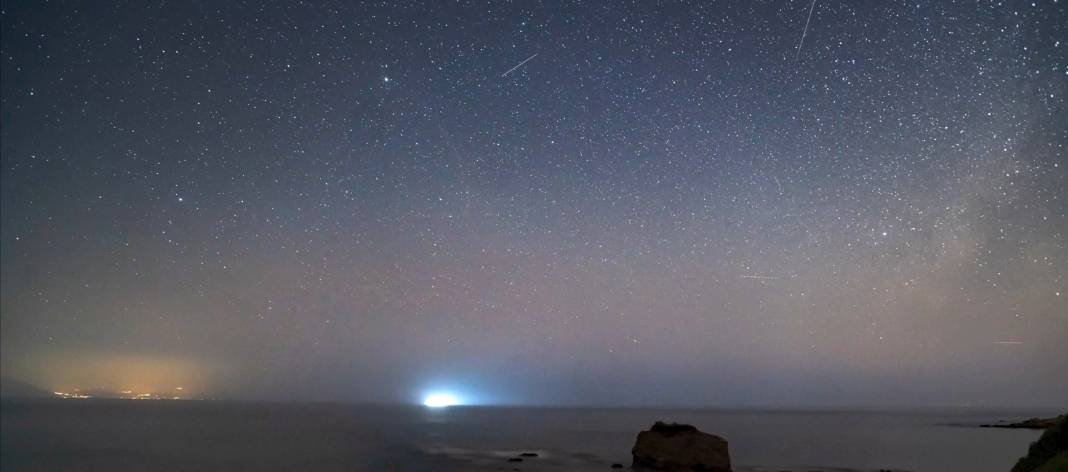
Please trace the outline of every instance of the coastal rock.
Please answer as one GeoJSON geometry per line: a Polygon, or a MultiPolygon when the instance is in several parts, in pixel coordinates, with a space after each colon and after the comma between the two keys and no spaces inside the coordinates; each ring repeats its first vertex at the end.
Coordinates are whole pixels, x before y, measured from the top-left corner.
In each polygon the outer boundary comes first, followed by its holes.
{"type": "Polygon", "coordinates": [[[1035,417],[1019,422],[1008,423],[1006,422],[1001,422],[993,424],[981,424],[980,427],[989,428],[1029,429],[1047,429],[1053,427],[1056,423],[1058,418],[1039,418],[1035,417]]]}
{"type": "Polygon", "coordinates": [[[632,450],[632,468],[639,470],[652,470],[678,472],[689,471],[716,472],[731,472],[731,468],[727,441],[721,437],[699,431],[694,426],[674,423],[668,424],[657,421],[649,431],[641,431],[632,450]]]}
{"type": "Polygon", "coordinates": [[[1030,445],[1027,455],[1017,461],[1010,472],[1062,472],[1068,469],[1068,415],[1062,415],[1056,419],[1055,424],[1044,432],[1040,438],[1030,445]]]}

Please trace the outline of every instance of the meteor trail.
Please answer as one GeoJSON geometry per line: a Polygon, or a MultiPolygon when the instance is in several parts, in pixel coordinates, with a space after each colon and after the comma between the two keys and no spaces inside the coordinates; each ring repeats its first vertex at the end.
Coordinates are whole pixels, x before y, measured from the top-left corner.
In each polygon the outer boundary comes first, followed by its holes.
{"type": "Polygon", "coordinates": [[[501,75],[501,79],[502,78],[519,68],[531,60],[538,55],[536,52],[535,54],[524,60],[518,64],[501,75]]]}
{"type": "Polygon", "coordinates": [[[797,60],[799,56],[801,48],[803,44],[809,25],[814,7],[816,3],[816,0],[813,0],[808,15],[803,31],[803,33],[799,42],[795,56],[795,60],[797,60]]]}
{"type": "Polygon", "coordinates": [[[754,275],[741,275],[740,278],[756,279],[765,280],[776,280],[779,278],[777,277],[770,276],[754,275]]]}

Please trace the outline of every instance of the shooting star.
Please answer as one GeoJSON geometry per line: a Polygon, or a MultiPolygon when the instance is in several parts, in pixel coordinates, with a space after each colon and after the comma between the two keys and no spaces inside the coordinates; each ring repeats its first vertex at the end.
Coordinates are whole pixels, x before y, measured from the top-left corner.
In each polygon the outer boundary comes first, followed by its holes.
{"type": "Polygon", "coordinates": [[[779,278],[777,277],[770,276],[754,275],[741,275],[740,278],[754,279],[765,280],[776,280],[779,278]]]}
{"type": "Polygon", "coordinates": [[[524,60],[515,66],[499,76],[502,78],[521,67],[528,62],[534,58],[538,55],[536,52],[535,54],[524,60]]]}
{"type": "Polygon", "coordinates": [[[798,44],[795,56],[795,62],[798,58],[805,38],[808,30],[815,4],[816,4],[816,0],[813,0],[808,15],[799,44],[798,44]]]}
{"type": "Polygon", "coordinates": [[[993,341],[993,344],[1006,345],[1020,345],[1025,343],[1021,341],[1020,341],[993,341]]]}

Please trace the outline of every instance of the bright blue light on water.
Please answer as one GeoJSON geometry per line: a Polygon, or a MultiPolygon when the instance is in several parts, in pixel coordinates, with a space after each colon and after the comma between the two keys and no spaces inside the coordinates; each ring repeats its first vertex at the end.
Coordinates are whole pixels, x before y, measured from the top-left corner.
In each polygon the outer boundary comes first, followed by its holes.
{"type": "Polygon", "coordinates": [[[428,407],[438,408],[452,406],[461,404],[460,399],[454,395],[449,393],[431,393],[424,398],[423,404],[428,407]]]}

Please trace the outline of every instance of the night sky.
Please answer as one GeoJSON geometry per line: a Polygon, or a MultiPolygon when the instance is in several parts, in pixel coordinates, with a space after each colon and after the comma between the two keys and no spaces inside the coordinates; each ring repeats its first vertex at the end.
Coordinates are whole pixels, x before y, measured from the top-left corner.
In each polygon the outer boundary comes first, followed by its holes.
{"type": "Polygon", "coordinates": [[[407,402],[433,391],[451,391],[470,403],[625,405],[907,405],[1064,405],[1068,382],[1068,2],[908,2],[808,0],[789,2],[323,2],[4,2],[2,9],[0,140],[2,155],[2,272],[0,345],[3,375],[49,389],[166,390],[180,386],[195,397],[407,402]]]}

